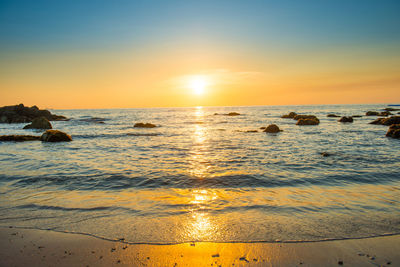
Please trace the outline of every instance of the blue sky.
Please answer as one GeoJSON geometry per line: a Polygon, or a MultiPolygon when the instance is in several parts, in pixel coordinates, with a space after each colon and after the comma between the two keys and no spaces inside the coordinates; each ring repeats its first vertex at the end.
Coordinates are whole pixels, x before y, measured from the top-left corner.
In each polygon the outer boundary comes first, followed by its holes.
{"type": "Polygon", "coordinates": [[[2,49],[36,48],[41,49],[64,49],[91,46],[98,47],[114,45],[119,46],[161,41],[184,41],[189,38],[204,42],[212,40],[221,40],[246,44],[289,46],[304,45],[308,44],[312,46],[363,42],[398,43],[400,38],[400,1],[343,1],[339,0],[333,1],[56,1],[2,1],[0,3],[0,39],[2,49]]]}

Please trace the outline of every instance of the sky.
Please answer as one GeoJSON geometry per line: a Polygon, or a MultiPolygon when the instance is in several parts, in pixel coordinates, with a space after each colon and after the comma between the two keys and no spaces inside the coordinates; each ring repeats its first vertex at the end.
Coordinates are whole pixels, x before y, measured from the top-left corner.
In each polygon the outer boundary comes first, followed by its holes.
{"type": "Polygon", "coordinates": [[[150,107],[221,106],[337,104],[379,103],[400,103],[400,1],[351,0],[257,1],[231,0],[205,1],[132,1],[24,0],[12,1],[0,0],[0,106],[23,103],[28,106],[36,105],[42,108],[123,108],[150,107]]]}

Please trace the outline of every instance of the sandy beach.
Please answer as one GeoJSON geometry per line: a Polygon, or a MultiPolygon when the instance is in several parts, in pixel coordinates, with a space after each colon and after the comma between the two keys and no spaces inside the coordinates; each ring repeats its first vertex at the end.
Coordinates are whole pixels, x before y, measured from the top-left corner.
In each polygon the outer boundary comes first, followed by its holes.
{"type": "Polygon", "coordinates": [[[215,243],[203,242],[166,245],[130,244],[104,240],[94,237],[78,234],[62,233],[50,231],[12,228],[0,228],[0,266],[341,266],[400,266],[400,260],[400,236],[398,235],[371,238],[299,243],[215,243]]]}

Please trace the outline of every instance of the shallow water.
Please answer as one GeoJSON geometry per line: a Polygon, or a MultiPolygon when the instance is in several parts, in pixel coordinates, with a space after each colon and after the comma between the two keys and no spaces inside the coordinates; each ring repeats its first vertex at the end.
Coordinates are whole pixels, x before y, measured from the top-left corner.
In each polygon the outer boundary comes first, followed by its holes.
{"type": "MultiPolygon", "coordinates": [[[[355,118],[354,123],[344,124],[337,122],[337,118],[326,118],[327,113],[335,113],[341,115],[362,115],[369,110],[381,110],[385,105],[334,105],[322,106],[218,107],[100,110],[57,110],[53,113],[73,118],[65,122],[52,122],[54,128],[72,134],[73,143],[43,143],[38,141],[20,143],[0,142],[0,226],[14,226],[86,233],[110,239],[124,238],[128,242],[169,243],[193,241],[265,241],[316,240],[364,237],[400,232],[400,141],[385,137],[387,126],[367,124],[376,117],[355,118]],[[294,120],[279,117],[290,112],[316,115],[322,122],[317,126],[296,126],[294,120]],[[284,131],[278,134],[252,133],[246,130],[255,130],[274,122],[284,131]],[[135,122],[150,122],[161,126],[153,129],[133,128],[135,122]],[[88,121],[91,117],[104,118],[104,124],[88,121]],[[243,113],[232,117],[213,114],[233,112],[243,113]],[[331,153],[330,157],[321,156],[321,152],[331,153]]],[[[34,130],[22,130],[23,124],[0,124],[0,134],[42,134],[34,130]]]]}

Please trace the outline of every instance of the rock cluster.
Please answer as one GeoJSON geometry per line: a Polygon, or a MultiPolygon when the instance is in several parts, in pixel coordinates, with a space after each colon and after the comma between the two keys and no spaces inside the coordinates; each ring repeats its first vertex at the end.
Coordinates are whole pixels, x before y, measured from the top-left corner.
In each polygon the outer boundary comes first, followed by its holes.
{"type": "Polygon", "coordinates": [[[389,126],[395,124],[400,124],[400,116],[391,116],[393,117],[385,118],[379,118],[369,123],[372,124],[384,125],[389,126]]]}
{"type": "Polygon", "coordinates": [[[44,117],[50,121],[67,120],[67,118],[63,116],[53,115],[50,111],[46,110],[41,110],[36,106],[26,107],[22,104],[13,106],[5,106],[0,108],[0,123],[23,123],[32,122],[33,119],[40,117],[44,117]]]}
{"type": "Polygon", "coordinates": [[[318,125],[320,121],[319,120],[316,116],[312,115],[296,115],[294,118],[294,120],[298,120],[297,121],[296,125],[318,125]]]}
{"type": "Polygon", "coordinates": [[[388,116],[393,114],[389,111],[378,112],[374,111],[368,111],[367,113],[366,111],[366,116],[388,116]]]}

